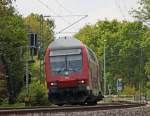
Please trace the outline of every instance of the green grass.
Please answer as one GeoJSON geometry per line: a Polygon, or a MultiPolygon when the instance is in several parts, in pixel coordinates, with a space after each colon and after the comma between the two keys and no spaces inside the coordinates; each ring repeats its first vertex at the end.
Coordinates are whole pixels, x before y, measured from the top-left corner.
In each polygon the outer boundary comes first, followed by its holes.
{"type": "Polygon", "coordinates": [[[24,108],[25,107],[25,103],[20,103],[10,104],[4,103],[0,105],[0,108],[24,108]]]}

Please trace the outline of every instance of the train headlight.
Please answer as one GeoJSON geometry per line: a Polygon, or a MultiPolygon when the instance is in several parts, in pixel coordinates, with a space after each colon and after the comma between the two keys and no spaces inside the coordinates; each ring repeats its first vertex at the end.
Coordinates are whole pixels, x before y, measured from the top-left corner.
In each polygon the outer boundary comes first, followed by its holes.
{"type": "Polygon", "coordinates": [[[50,82],[50,86],[57,86],[57,82],[50,82]]]}
{"type": "Polygon", "coordinates": [[[79,85],[80,84],[84,84],[86,82],[83,80],[78,80],[79,85]]]}

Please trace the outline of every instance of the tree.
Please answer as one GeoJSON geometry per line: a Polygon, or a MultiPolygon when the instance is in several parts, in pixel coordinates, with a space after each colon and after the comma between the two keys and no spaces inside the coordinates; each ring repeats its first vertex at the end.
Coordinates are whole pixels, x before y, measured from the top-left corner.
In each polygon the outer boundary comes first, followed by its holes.
{"type": "Polygon", "coordinates": [[[52,20],[48,20],[50,19],[45,20],[42,15],[34,14],[33,13],[28,16],[24,18],[25,23],[28,27],[30,32],[38,33],[37,34],[40,40],[43,44],[44,48],[47,48],[50,42],[54,39],[54,35],[53,31],[54,27],[54,21],[52,20]]]}
{"type": "Polygon", "coordinates": [[[150,0],[141,0],[139,1],[139,5],[138,9],[136,9],[132,10],[132,13],[134,17],[141,21],[146,23],[146,24],[150,25],[150,14],[149,16],[150,12],[150,0]]]}
{"type": "MultiPolygon", "coordinates": [[[[138,9],[134,9],[132,12],[133,16],[139,20],[143,22],[148,26],[150,26],[150,0],[141,0],[139,1],[139,5],[138,9]]],[[[145,73],[147,76],[150,75],[150,64],[149,66],[150,62],[150,60],[149,56],[150,58],[150,53],[148,52],[150,49],[150,36],[149,38],[150,34],[150,30],[148,28],[148,31],[144,34],[143,39],[144,37],[144,41],[140,42],[143,43],[140,45],[142,45],[145,56],[146,61],[145,65],[146,63],[145,68],[145,73]]]]}
{"type": "Polygon", "coordinates": [[[16,13],[14,8],[12,7],[11,2],[10,0],[0,0],[0,40],[0,59],[2,63],[4,66],[6,74],[5,78],[7,82],[7,88],[8,92],[9,102],[12,103],[14,102],[17,95],[22,85],[21,85],[23,78],[23,71],[24,63],[19,60],[20,58],[20,52],[19,47],[21,46],[25,46],[27,43],[27,33],[26,28],[23,21],[21,16],[20,16],[16,13]]]}
{"type": "Polygon", "coordinates": [[[143,47],[145,39],[144,34],[148,32],[148,27],[143,25],[143,23],[139,22],[130,22],[122,21],[124,22],[119,22],[116,20],[110,21],[104,20],[106,21],[99,21],[94,25],[88,25],[82,28],[75,36],[81,40],[82,41],[95,52],[98,57],[98,59],[102,64],[103,62],[103,58],[104,52],[103,54],[104,49],[104,45],[105,43],[106,59],[106,72],[107,84],[111,84],[113,88],[113,90],[115,90],[116,84],[116,82],[118,78],[122,78],[124,83],[135,87],[137,90],[141,81],[141,80],[145,80],[144,75],[144,70],[142,69],[143,70],[140,69],[141,63],[141,47],[143,50],[143,61],[142,59],[143,68],[147,59],[145,59],[145,50],[143,47]],[[141,74],[143,74],[143,77],[141,77],[141,74]]]}
{"type": "Polygon", "coordinates": [[[53,41],[54,37],[53,28],[54,30],[54,21],[52,20],[46,19],[48,20],[44,19],[44,17],[42,15],[36,14],[31,13],[30,15],[24,18],[24,21],[27,26],[29,30],[29,32],[36,33],[38,35],[38,39],[40,43],[40,48],[42,49],[38,49],[38,54],[39,52],[38,56],[39,56],[35,63],[30,66],[30,70],[33,76],[33,77],[38,78],[39,78],[40,75],[40,79],[42,78],[44,74],[42,73],[43,71],[43,66],[39,60],[42,60],[43,59],[44,51],[47,48],[51,41],[53,41]],[[39,75],[40,70],[41,72],[39,75]]]}

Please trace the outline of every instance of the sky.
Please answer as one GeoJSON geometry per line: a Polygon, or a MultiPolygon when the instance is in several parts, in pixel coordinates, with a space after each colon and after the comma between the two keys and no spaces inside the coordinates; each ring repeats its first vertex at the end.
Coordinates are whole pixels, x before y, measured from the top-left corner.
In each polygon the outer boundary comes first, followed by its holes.
{"type": "Polygon", "coordinates": [[[12,4],[14,5],[14,6],[21,15],[25,17],[31,13],[36,13],[41,14],[45,16],[61,16],[68,15],[66,16],[68,17],[53,17],[51,18],[55,20],[56,29],[55,27],[55,32],[59,32],[59,31],[73,23],[81,18],[81,16],[80,17],[74,16],[68,16],[69,15],[88,15],[88,17],[82,20],[78,23],[64,31],[65,32],[76,32],[80,30],[84,25],[89,24],[94,24],[99,20],[105,20],[105,19],[109,20],[116,19],[120,21],[122,20],[133,21],[134,21],[134,19],[129,13],[129,12],[133,7],[133,9],[137,8],[138,4],[137,5],[138,0],[16,0],[16,2],[12,4]]]}

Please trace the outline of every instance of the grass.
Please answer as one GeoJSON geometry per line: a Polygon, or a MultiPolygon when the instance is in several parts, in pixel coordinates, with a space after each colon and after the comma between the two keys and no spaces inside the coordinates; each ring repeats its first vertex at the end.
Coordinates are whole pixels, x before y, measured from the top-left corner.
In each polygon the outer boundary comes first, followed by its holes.
{"type": "Polygon", "coordinates": [[[25,103],[18,103],[12,104],[4,103],[0,105],[0,108],[25,108],[25,103]]]}

